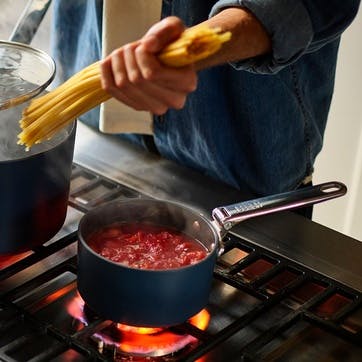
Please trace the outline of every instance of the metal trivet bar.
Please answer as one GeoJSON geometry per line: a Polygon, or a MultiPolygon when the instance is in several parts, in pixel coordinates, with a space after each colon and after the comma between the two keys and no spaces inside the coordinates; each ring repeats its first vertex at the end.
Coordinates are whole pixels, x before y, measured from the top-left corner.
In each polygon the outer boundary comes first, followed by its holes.
{"type": "Polygon", "coordinates": [[[9,266],[0,271],[0,281],[4,280],[34,264],[59,251],[63,249],[73,243],[77,240],[77,232],[73,232],[63,237],[56,242],[46,246],[40,246],[35,249],[33,249],[33,253],[28,256],[9,266]]]}
{"type": "Polygon", "coordinates": [[[230,235],[225,248],[224,255],[236,248],[248,252],[247,256],[233,264],[226,267],[225,263],[219,262],[215,270],[215,278],[219,279],[258,298],[262,301],[257,307],[249,312],[222,331],[212,339],[195,350],[189,355],[186,361],[192,361],[204,355],[217,344],[225,340],[242,328],[246,327],[250,323],[272,307],[285,301],[299,288],[305,283],[316,283],[325,289],[318,293],[289,313],[247,345],[240,349],[240,356],[247,361],[261,360],[263,356],[262,348],[294,324],[302,320],[307,321],[311,324],[354,344],[358,347],[362,347],[362,331],[350,331],[342,323],[348,316],[362,308],[362,298],[361,294],[324,276],[283,258],[273,253],[232,235],[230,235]],[[319,316],[311,310],[336,295],[346,296],[347,301],[345,305],[329,316],[319,316]],[[293,271],[296,275],[295,279],[276,292],[271,293],[266,290],[267,283],[284,271],[293,271]],[[264,272],[257,275],[251,280],[247,280],[240,271],[245,270],[260,260],[270,261],[271,267],[264,272]]]}
{"type": "Polygon", "coordinates": [[[18,361],[8,356],[16,347],[21,348],[25,345],[30,344],[36,338],[45,338],[44,349],[33,361],[49,361],[53,357],[57,356],[69,350],[76,351],[89,360],[100,361],[108,361],[95,350],[90,348],[87,344],[82,342],[78,337],[85,334],[90,330],[94,330],[98,325],[105,322],[100,319],[82,329],[81,333],[67,334],[63,332],[52,324],[52,321],[45,322],[36,318],[33,314],[26,309],[18,305],[17,299],[27,294],[66,272],[76,273],[76,257],[67,260],[25,283],[19,287],[12,290],[1,297],[0,304],[0,332],[5,335],[13,326],[22,323],[32,331],[25,334],[8,344],[0,347],[0,360],[7,361],[18,361]]]}

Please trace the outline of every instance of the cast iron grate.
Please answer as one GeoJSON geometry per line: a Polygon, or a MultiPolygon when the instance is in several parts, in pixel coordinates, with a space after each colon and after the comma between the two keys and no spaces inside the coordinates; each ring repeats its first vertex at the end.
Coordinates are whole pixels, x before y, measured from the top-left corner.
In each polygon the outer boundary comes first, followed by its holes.
{"type": "MultiPolygon", "coordinates": [[[[197,342],[169,355],[157,357],[146,357],[130,356],[114,347],[102,348],[92,339],[94,334],[111,326],[112,322],[96,317],[91,319],[84,325],[79,321],[63,316],[66,302],[76,295],[76,231],[71,231],[66,235],[42,247],[0,271],[0,281],[5,290],[0,296],[0,360],[5,361],[110,361],[232,361],[279,360],[308,361],[319,360],[316,356],[321,355],[329,360],[358,361],[362,353],[362,316],[361,293],[271,252],[257,246],[230,233],[225,241],[226,247],[215,268],[213,289],[208,307],[211,317],[209,327],[204,331],[188,322],[170,329],[175,333],[192,335],[197,342]],[[49,263],[47,269],[37,272],[39,263],[49,263]],[[61,261],[52,257],[58,254],[62,256],[61,261]],[[20,282],[8,287],[13,280],[20,282]]],[[[83,213],[101,202],[122,197],[143,197],[137,192],[74,164],[72,180],[72,189],[69,202],[72,207],[83,213]]]]}

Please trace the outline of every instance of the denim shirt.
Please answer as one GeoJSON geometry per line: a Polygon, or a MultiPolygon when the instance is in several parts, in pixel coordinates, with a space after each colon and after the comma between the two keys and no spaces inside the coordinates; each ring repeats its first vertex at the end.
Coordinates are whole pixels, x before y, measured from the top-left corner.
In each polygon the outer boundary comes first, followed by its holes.
{"type": "MultiPolygon", "coordinates": [[[[315,160],[322,147],[324,133],[333,92],[337,55],[341,34],[354,18],[358,10],[360,0],[218,0],[164,0],[162,10],[162,17],[173,15],[180,17],[188,27],[196,24],[230,6],[249,8],[262,23],[272,39],[272,52],[268,55],[214,67],[199,72],[198,89],[190,94],[182,110],[169,110],[166,114],[154,118],[154,141],[161,155],[239,189],[259,195],[271,194],[297,188],[312,173],[315,160]]],[[[58,66],[58,78],[61,82],[83,67],[101,57],[102,2],[95,0],[62,1],[56,0],[54,4],[54,56],[58,66]]],[[[98,108],[82,116],[81,120],[98,128],[98,108]]],[[[141,135],[130,135],[134,141],[143,144],[141,135]]]]}

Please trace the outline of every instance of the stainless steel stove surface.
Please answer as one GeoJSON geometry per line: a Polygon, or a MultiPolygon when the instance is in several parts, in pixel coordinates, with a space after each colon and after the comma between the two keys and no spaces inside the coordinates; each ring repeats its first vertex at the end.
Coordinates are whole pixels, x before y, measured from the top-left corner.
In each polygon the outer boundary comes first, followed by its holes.
{"type": "Polygon", "coordinates": [[[127,327],[103,319],[88,309],[77,292],[77,265],[76,261],[77,225],[84,212],[108,200],[147,197],[177,200],[188,204],[211,216],[212,208],[242,200],[247,196],[156,156],[144,152],[113,137],[99,134],[78,123],[77,137],[67,219],[61,231],[45,245],[21,255],[1,258],[0,287],[0,360],[5,361],[254,361],[362,361],[362,306],[361,302],[362,280],[362,246],[360,242],[291,213],[275,214],[246,221],[236,227],[227,235],[225,252],[217,261],[209,302],[200,314],[181,325],[140,335],[127,327]]]}

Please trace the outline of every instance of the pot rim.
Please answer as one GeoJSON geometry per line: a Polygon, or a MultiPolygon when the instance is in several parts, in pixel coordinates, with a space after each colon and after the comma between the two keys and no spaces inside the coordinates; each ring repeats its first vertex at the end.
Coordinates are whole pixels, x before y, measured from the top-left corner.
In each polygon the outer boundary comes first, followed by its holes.
{"type": "Polygon", "coordinates": [[[45,65],[48,69],[48,73],[47,75],[41,84],[34,84],[34,88],[33,88],[25,93],[21,93],[16,96],[3,101],[0,100],[0,110],[8,109],[18,105],[22,104],[36,96],[46,89],[55,78],[56,70],[56,64],[53,58],[49,54],[42,50],[33,46],[15,41],[7,40],[0,40],[0,48],[10,49],[19,51],[27,54],[27,56],[31,56],[35,67],[40,64],[45,65]]]}
{"type": "Polygon", "coordinates": [[[68,131],[66,136],[50,147],[46,149],[37,151],[36,153],[32,153],[28,155],[26,155],[26,151],[24,151],[24,156],[20,158],[9,159],[5,160],[0,160],[0,165],[10,163],[14,164],[15,163],[27,161],[34,158],[39,157],[39,155],[46,153],[58,148],[59,147],[73,136],[73,134],[75,131],[76,127],[77,119],[75,119],[68,125],[64,128],[68,131]]]}
{"type": "MultiPolygon", "coordinates": [[[[217,253],[221,242],[219,234],[213,222],[205,217],[202,213],[195,209],[180,202],[159,199],[145,198],[131,198],[127,200],[113,200],[102,204],[92,209],[83,215],[78,225],[78,244],[81,243],[84,248],[94,256],[114,266],[122,269],[131,270],[138,273],[153,273],[176,272],[183,270],[194,268],[205,263],[217,253]],[[160,269],[143,269],[127,266],[121,263],[116,262],[104,257],[92,249],[88,244],[81,232],[82,227],[87,220],[87,218],[93,214],[116,204],[124,204],[144,202],[147,201],[163,204],[169,204],[188,211],[196,216],[208,225],[212,232],[214,237],[214,241],[207,253],[207,256],[201,260],[193,264],[176,268],[160,269]]],[[[197,240],[204,246],[202,240],[197,240]]]]}

